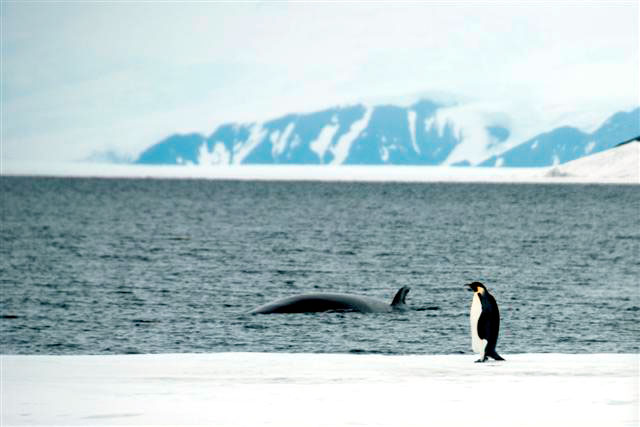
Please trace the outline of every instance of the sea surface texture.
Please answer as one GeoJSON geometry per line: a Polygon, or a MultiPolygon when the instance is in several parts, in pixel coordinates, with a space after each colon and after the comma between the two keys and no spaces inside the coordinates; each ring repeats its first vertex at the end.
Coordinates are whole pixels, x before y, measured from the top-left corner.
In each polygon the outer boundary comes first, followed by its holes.
{"type": "Polygon", "coordinates": [[[470,353],[469,310],[472,295],[463,285],[471,281],[482,281],[498,301],[502,320],[497,350],[508,359],[508,353],[630,353],[639,352],[640,194],[639,186],[468,184],[375,184],[128,179],[70,179],[0,177],[0,284],[0,354],[99,354],[251,351],[408,354],[470,353]],[[345,313],[247,315],[252,308],[282,297],[309,292],[338,292],[364,295],[390,302],[398,288],[405,285],[412,287],[407,299],[411,311],[375,314],[345,313]]]}

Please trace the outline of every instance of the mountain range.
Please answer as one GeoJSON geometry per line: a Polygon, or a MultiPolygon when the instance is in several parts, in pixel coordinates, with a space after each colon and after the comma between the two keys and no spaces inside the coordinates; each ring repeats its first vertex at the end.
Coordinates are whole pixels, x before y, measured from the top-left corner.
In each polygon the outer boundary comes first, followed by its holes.
{"type": "Polygon", "coordinates": [[[140,164],[196,164],[200,165],[263,164],[439,165],[470,166],[538,167],[559,164],[610,148],[621,142],[640,135],[640,108],[615,113],[591,133],[569,126],[556,127],[524,141],[514,141],[507,114],[486,114],[466,111],[455,105],[447,105],[424,99],[409,106],[387,105],[367,106],[361,104],[337,107],[309,113],[293,113],[261,123],[230,123],[221,125],[209,136],[196,133],[172,135],[148,148],[134,162],[140,164]]]}

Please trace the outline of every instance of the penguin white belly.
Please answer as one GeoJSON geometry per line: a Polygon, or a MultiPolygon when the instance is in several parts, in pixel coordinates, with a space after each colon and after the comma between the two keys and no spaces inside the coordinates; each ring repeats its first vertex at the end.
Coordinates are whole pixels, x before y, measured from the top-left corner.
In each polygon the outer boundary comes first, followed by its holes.
{"type": "Polygon", "coordinates": [[[486,346],[488,342],[486,339],[481,339],[478,334],[478,329],[477,327],[480,316],[482,312],[482,305],[478,294],[474,293],[471,306],[470,315],[470,325],[472,340],[472,348],[474,352],[478,353],[483,354],[486,346]]]}

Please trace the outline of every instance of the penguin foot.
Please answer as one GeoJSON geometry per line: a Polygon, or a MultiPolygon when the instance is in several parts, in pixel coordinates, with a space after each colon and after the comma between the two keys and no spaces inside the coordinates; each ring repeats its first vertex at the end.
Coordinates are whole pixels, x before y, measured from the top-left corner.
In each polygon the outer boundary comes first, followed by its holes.
{"type": "Polygon", "coordinates": [[[486,357],[484,357],[481,359],[476,360],[475,363],[483,363],[487,361],[488,359],[488,357],[484,356],[486,357]]]}
{"type": "Polygon", "coordinates": [[[487,355],[488,356],[492,358],[497,361],[502,361],[506,360],[502,358],[497,352],[493,351],[492,353],[487,355]]]}

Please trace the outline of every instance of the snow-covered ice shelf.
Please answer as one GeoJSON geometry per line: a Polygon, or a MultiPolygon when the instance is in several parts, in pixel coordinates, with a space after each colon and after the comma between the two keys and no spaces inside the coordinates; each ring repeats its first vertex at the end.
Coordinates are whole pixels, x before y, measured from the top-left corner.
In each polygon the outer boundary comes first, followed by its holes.
{"type": "Polygon", "coordinates": [[[8,175],[62,176],[128,178],[224,179],[239,180],[273,180],[375,182],[471,182],[494,183],[579,183],[640,184],[640,142],[633,142],[553,167],[527,168],[415,166],[305,165],[244,165],[222,166],[163,166],[80,163],[54,164],[11,164],[1,169],[0,174],[8,175]]]}
{"type": "Polygon", "coordinates": [[[601,182],[640,183],[640,142],[634,141],[617,147],[585,157],[577,159],[555,167],[551,168],[547,174],[548,177],[563,177],[571,179],[588,179],[597,182],[601,182]]]}
{"type": "Polygon", "coordinates": [[[184,425],[193,424],[223,426],[331,426],[354,425],[377,426],[574,426],[638,426],[639,354],[505,354],[506,362],[473,363],[474,355],[421,355],[399,356],[330,354],[215,353],[205,354],[90,356],[1,356],[2,380],[1,425],[184,425]]]}

